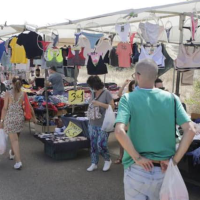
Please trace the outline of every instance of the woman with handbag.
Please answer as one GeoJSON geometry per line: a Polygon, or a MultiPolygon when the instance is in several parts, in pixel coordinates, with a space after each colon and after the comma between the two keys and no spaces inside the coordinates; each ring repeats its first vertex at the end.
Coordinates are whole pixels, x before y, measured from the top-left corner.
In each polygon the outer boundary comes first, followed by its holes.
{"type": "MultiPolygon", "coordinates": [[[[11,143],[12,151],[9,152],[11,157],[12,152],[14,152],[13,158],[15,157],[16,162],[14,166],[14,169],[20,169],[22,168],[22,164],[20,156],[19,142],[18,140],[19,136],[18,136],[21,131],[22,131],[24,127],[25,117],[23,109],[24,96],[25,98],[26,94],[21,91],[22,84],[22,80],[20,78],[16,78],[14,77],[12,81],[13,86],[13,90],[6,92],[4,102],[4,106],[2,112],[0,123],[0,128],[4,128],[5,133],[8,134],[11,143]]],[[[29,107],[33,117],[34,121],[36,121],[35,115],[31,107],[29,107]]]]}
{"type": "Polygon", "coordinates": [[[106,111],[107,110],[110,104],[114,110],[114,102],[110,93],[108,90],[104,89],[104,85],[100,78],[97,76],[90,76],[87,81],[87,83],[94,91],[94,98],[91,98],[88,110],[89,126],[89,130],[91,145],[91,166],[86,170],[90,172],[96,169],[97,169],[97,165],[99,160],[99,154],[101,154],[105,161],[103,169],[103,171],[108,171],[110,168],[112,162],[110,158],[110,156],[107,145],[109,134],[101,129],[105,115],[106,111]]]}

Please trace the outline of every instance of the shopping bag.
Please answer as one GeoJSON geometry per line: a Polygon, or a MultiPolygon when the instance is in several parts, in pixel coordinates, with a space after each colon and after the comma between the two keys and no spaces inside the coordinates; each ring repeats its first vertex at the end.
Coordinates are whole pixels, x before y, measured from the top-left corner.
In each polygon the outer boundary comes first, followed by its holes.
{"type": "Polygon", "coordinates": [[[30,105],[28,97],[26,93],[24,95],[23,107],[25,120],[29,121],[30,119],[31,121],[32,116],[31,109],[31,105],[30,105]]]}
{"type": "Polygon", "coordinates": [[[112,108],[110,104],[108,108],[106,111],[102,127],[101,129],[106,132],[110,132],[114,130],[115,117],[115,113],[114,113],[112,108]]]}
{"type": "Polygon", "coordinates": [[[3,155],[5,153],[7,145],[7,137],[8,137],[6,133],[5,133],[3,129],[0,129],[0,155],[3,155]]]}
{"type": "Polygon", "coordinates": [[[160,192],[160,200],[189,200],[189,197],[187,189],[182,177],[177,166],[174,165],[172,159],[171,159],[168,166],[163,182],[160,192]]]}

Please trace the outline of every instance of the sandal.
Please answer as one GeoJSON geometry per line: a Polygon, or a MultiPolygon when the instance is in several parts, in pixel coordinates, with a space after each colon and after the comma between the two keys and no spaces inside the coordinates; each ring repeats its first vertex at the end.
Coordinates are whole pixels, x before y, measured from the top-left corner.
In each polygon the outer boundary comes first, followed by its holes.
{"type": "Polygon", "coordinates": [[[122,163],[122,159],[117,158],[119,159],[115,160],[115,162],[113,163],[117,164],[121,164],[122,163]]]}

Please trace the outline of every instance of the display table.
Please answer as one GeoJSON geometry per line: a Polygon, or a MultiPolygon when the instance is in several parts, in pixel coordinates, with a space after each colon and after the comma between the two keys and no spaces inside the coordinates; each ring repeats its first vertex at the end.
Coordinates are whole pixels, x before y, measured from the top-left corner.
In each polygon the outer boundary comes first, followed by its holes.
{"type": "Polygon", "coordinates": [[[59,160],[65,160],[75,158],[77,155],[78,150],[86,148],[90,148],[90,142],[88,139],[84,141],[76,141],[70,142],[56,143],[56,144],[52,141],[44,139],[46,138],[41,138],[37,136],[39,135],[35,135],[34,137],[42,142],[43,142],[44,146],[44,153],[48,156],[49,156],[54,159],[59,160]]]}
{"type": "MultiPolygon", "coordinates": [[[[59,160],[63,160],[75,158],[77,155],[78,150],[88,148],[86,149],[90,148],[90,143],[88,129],[88,121],[81,121],[75,118],[71,117],[62,117],[63,124],[67,127],[69,124],[71,122],[75,124],[80,128],[82,129],[82,131],[77,137],[73,138],[69,138],[69,139],[63,135],[47,134],[46,135],[47,137],[43,138],[42,138],[37,134],[33,136],[42,142],[43,142],[44,146],[44,153],[54,159],[59,160]]],[[[43,136],[45,136],[45,135],[44,133],[43,136]]]]}
{"type": "Polygon", "coordinates": [[[83,133],[82,131],[81,135],[89,139],[88,123],[89,122],[88,120],[82,121],[77,119],[73,117],[63,117],[65,116],[61,117],[62,121],[66,128],[68,126],[70,122],[74,123],[75,124],[83,130],[83,133]]]}

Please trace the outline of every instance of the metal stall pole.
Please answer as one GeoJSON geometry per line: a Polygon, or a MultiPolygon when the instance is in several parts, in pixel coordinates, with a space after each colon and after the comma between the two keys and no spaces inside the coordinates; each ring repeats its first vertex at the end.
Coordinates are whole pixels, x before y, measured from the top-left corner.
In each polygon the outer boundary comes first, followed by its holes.
{"type": "MultiPolygon", "coordinates": [[[[183,14],[181,15],[180,16],[179,28],[180,32],[180,42],[178,43],[182,44],[183,42],[183,26],[185,19],[185,15],[183,14]]],[[[181,72],[179,71],[177,71],[177,75],[176,86],[176,95],[179,96],[180,96],[179,91],[180,93],[180,82],[181,72]]],[[[179,47],[180,49],[180,44],[179,47]]]]}
{"type": "MultiPolygon", "coordinates": [[[[46,120],[47,132],[49,135],[50,130],[49,132],[49,117],[48,102],[48,94],[47,87],[48,89],[47,83],[48,69],[45,69],[45,94],[46,108],[46,120]]],[[[45,33],[44,35],[44,42],[45,40],[45,33]]],[[[44,52],[43,55],[44,57],[44,52]]]]}
{"type": "MultiPolygon", "coordinates": [[[[175,84],[176,72],[175,68],[173,70],[173,78],[172,89],[172,93],[174,93],[175,88],[175,84]]],[[[175,67],[175,62],[174,61],[174,65],[175,67]]]]}
{"type": "MultiPolygon", "coordinates": [[[[74,66],[74,70],[75,68],[74,73],[74,89],[76,92],[77,88],[77,82],[78,70],[78,66],[74,66]]],[[[75,110],[75,106],[73,105],[72,105],[72,112],[73,114],[75,110]]]]}

